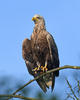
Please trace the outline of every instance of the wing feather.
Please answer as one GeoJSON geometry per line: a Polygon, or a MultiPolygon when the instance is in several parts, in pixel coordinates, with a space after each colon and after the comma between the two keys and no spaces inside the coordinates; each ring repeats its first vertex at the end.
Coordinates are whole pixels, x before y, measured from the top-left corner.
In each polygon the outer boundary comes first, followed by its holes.
{"type": "MultiPolygon", "coordinates": [[[[37,76],[39,76],[32,71],[32,70],[36,65],[34,59],[33,61],[33,57],[31,47],[31,40],[30,40],[26,38],[27,39],[24,39],[22,46],[22,53],[23,59],[24,59],[29,73],[35,77],[37,76]]],[[[44,78],[40,78],[36,80],[39,85],[44,92],[48,91],[47,90],[46,88],[46,84],[44,80],[42,79],[44,78]]]]}
{"type": "Polygon", "coordinates": [[[26,38],[26,40],[25,38],[22,44],[22,53],[23,59],[24,59],[28,70],[31,75],[33,75],[34,74],[32,70],[35,65],[32,55],[31,46],[31,41],[30,40],[26,38]]]}
{"type": "MultiPolygon", "coordinates": [[[[54,40],[51,34],[48,33],[47,36],[47,40],[49,48],[51,60],[53,66],[51,67],[57,68],[55,67],[59,67],[59,61],[58,50],[54,40]]],[[[59,71],[55,71],[57,72],[53,72],[52,77],[52,90],[53,92],[55,81],[55,76],[59,76],[59,71]]]]}
{"type": "Polygon", "coordinates": [[[55,65],[55,67],[59,67],[59,59],[58,50],[54,40],[51,34],[47,34],[47,40],[49,48],[51,60],[55,65]]]}

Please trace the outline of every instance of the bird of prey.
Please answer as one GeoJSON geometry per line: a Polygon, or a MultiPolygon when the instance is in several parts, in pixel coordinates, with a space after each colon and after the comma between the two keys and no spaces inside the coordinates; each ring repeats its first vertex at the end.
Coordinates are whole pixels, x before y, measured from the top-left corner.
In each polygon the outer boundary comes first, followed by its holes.
{"type": "MultiPolygon", "coordinates": [[[[33,34],[32,32],[31,38],[30,40],[26,38],[27,39],[24,39],[22,46],[22,53],[23,59],[24,59],[28,70],[30,74],[34,76],[34,77],[38,76],[43,73],[48,71],[49,70],[59,67],[59,59],[58,50],[55,42],[52,36],[49,32],[47,32],[45,25],[45,21],[43,17],[39,15],[36,14],[32,19],[32,22],[33,20],[35,25],[34,27],[33,34]]],[[[58,76],[59,76],[59,71],[54,72],[49,74],[47,74],[36,80],[39,85],[44,92],[45,92],[47,91],[47,87],[48,89],[50,85],[52,89],[53,90],[55,82],[55,77],[58,76]]]]}

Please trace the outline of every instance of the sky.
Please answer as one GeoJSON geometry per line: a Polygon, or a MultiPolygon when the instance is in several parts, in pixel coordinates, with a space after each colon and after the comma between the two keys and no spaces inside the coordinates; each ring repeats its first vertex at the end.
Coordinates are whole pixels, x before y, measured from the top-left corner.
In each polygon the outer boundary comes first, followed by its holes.
{"type": "MultiPolygon", "coordinates": [[[[34,0],[0,0],[0,76],[4,76],[2,75],[9,76],[13,76],[20,79],[21,80],[25,80],[25,82],[33,78],[27,71],[24,61],[22,57],[22,42],[25,38],[29,38],[30,40],[30,37],[33,31],[34,25],[34,24],[31,19],[35,14],[39,14],[45,18],[46,26],[47,31],[51,33],[55,40],[57,45],[59,54],[60,62],[60,66],[67,65],[75,65],[79,66],[80,64],[80,46],[79,48],[80,42],[80,0],[34,0]]],[[[61,77],[66,76],[69,78],[70,78],[70,74],[72,70],[66,69],[68,70],[64,70],[60,71],[60,77],[56,79],[55,91],[55,93],[60,86],[59,82],[60,78],[61,77]]],[[[34,83],[30,85],[32,86],[37,83],[34,82],[34,83]]],[[[64,89],[63,87],[59,89],[64,89]]],[[[40,89],[39,86],[38,89],[40,89]]]]}

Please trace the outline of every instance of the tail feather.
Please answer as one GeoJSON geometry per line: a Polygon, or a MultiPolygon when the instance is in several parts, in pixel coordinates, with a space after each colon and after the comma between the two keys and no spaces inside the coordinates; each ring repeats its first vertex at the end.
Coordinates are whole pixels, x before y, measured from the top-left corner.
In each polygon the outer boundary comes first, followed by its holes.
{"type": "Polygon", "coordinates": [[[52,81],[53,80],[49,81],[46,83],[48,87],[51,86],[52,86],[52,81]]]}
{"type": "Polygon", "coordinates": [[[36,80],[42,90],[46,93],[47,92],[46,85],[45,81],[41,79],[37,79],[39,80],[36,80]]]}
{"type": "Polygon", "coordinates": [[[53,73],[49,74],[48,74],[36,80],[41,89],[46,93],[47,91],[47,87],[48,89],[51,85],[52,91],[53,91],[55,83],[55,74],[53,73]]]}
{"type": "Polygon", "coordinates": [[[52,90],[53,91],[55,83],[55,74],[53,72],[52,79],[52,88],[51,86],[52,90]]]}

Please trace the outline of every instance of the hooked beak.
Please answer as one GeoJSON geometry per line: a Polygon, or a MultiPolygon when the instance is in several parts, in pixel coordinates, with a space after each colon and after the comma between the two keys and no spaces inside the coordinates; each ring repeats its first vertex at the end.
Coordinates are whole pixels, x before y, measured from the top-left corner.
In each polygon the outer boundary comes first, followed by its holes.
{"type": "Polygon", "coordinates": [[[38,20],[35,16],[34,18],[33,16],[32,21],[37,21],[38,20]]]}

